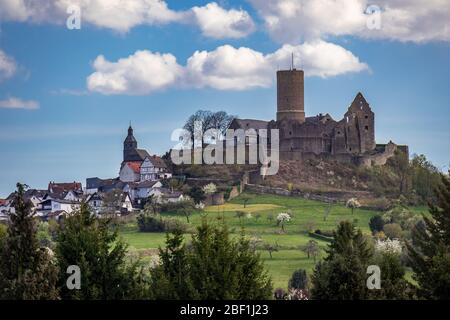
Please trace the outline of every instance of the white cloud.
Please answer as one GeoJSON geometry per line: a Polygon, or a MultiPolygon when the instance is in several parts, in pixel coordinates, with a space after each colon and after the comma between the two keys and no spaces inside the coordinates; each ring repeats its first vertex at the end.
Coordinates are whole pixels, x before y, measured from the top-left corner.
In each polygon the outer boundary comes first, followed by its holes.
{"type": "Polygon", "coordinates": [[[4,51],[0,50],[0,81],[7,78],[11,77],[16,71],[17,67],[16,63],[13,58],[7,55],[4,51]]]}
{"type": "Polygon", "coordinates": [[[450,2],[446,0],[379,0],[375,1],[369,0],[275,0],[271,1],[261,0],[248,0],[255,8],[263,19],[266,27],[273,39],[281,43],[296,43],[329,36],[353,35],[364,38],[419,42],[436,41],[450,41],[450,2]],[[370,30],[367,26],[368,15],[364,13],[369,5],[378,5],[381,9],[381,28],[370,30]]]}
{"type": "Polygon", "coordinates": [[[216,38],[239,38],[247,35],[254,30],[254,23],[246,11],[233,9],[227,10],[220,7],[217,3],[213,2],[201,7],[194,7],[185,11],[179,11],[171,10],[165,1],[161,0],[82,0],[75,1],[70,0],[0,0],[0,19],[17,21],[38,23],[42,22],[49,23],[64,24],[69,15],[66,11],[71,4],[79,4],[81,11],[81,18],[82,28],[85,23],[99,27],[111,29],[120,33],[124,33],[139,25],[162,25],[176,22],[197,25],[205,36],[216,38]]]}
{"type": "Polygon", "coordinates": [[[271,68],[263,54],[248,48],[242,47],[237,49],[229,45],[224,45],[210,52],[204,51],[196,51],[188,60],[186,71],[189,78],[188,83],[193,84],[198,87],[210,87],[222,90],[243,90],[254,87],[265,87],[270,86],[271,80],[269,76],[271,68]]]}
{"type": "Polygon", "coordinates": [[[238,10],[232,9],[228,11],[220,7],[217,3],[213,2],[201,7],[193,7],[192,10],[195,20],[205,36],[215,38],[242,38],[254,31],[255,27],[253,20],[247,12],[243,10],[238,10]]]}
{"type": "Polygon", "coordinates": [[[286,45],[273,53],[265,55],[260,52],[245,47],[235,48],[229,45],[221,46],[212,51],[196,51],[187,61],[186,66],[177,65],[176,58],[171,54],[161,54],[148,51],[138,51],[134,54],[126,58],[120,59],[116,62],[109,62],[102,56],[97,57],[93,65],[96,71],[87,80],[89,90],[107,94],[126,94],[137,95],[148,94],[169,87],[203,88],[208,87],[220,90],[244,90],[260,87],[270,87],[273,83],[277,68],[288,68],[292,52],[297,60],[301,62],[307,76],[319,76],[325,78],[350,73],[360,72],[369,69],[367,64],[363,63],[349,51],[337,45],[319,40],[295,46],[286,45]]]}
{"type": "Polygon", "coordinates": [[[146,24],[152,25],[168,23],[180,19],[180,14],[169,9],[166,2],[159,0],[80,0],[76,1],[70,0],[0,0],[0,8],[2,8],[2,13],[0,13],[0,19],[20,21],[55,23],[59,24],[64,23],[69,16],[67,9],[72,5],[78,5],[81,10],[81,21],[100,27],[108,28],[120,32],[126,32],[137,25],[146,24]]]}
{"type": "Polygon", "coordinates": [[[316,40],[311,42],[307,42],[301,45],[294,46],[290,45],[285,45],[274,53],[266,57],[272,66],[278,65],[282,68],[286,68],[291,60],[294,53],[294,62],[305,70],[305,76],[318,76],[324,78],[336,76],[343,74],[360,72],[369,70],[368,65],[360,61],[358,57],[354,56],[353,53],[338,45],[320,40],[316,40]]]}
{"type": "Polygon", "coordinates": [[[182,69],[177,63],[176,58],[171,54],[167,54],[153,53],[146,50],[138,51],[126,58],[119,59],[117,62],[110,62],[101,55],[95,59],[93,66],[96,71],[87,78],[87,85],[89,90],[105,94],[125,94],[142,95],[151,93],[157,90],[163,89],[170,85],[176,83],[177,78],[181,77],[182,69]]]}
{"type": "Polygon", "coordinates": [[[15,109],[21,109],[34,110],[39,108],[39,103],[33,100],[22,100],[19,98],[14,97],[10,97],[10,98],[4,100],[0,100],[0,108],[15,109]]]}

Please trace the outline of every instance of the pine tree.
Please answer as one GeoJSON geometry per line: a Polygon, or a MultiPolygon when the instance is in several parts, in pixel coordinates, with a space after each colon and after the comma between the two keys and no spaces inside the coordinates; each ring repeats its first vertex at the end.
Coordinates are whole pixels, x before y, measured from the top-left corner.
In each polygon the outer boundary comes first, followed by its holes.
{"type": "Polygon", "coordinates": [[[109,219],[99,219],[92,215],[87,204],[82,202],[80,210],[67,217],[64,221],[63,226],[58,232],[56,253],[61,271],[61,294],[63,299],[137,299],[146,297],[145,282],[140,271],[139,262],[129,263],[126,256],[127,246],[118,237],[117,230],[112,229],[109,219]],[[67,276],[65,272],[70,265],[76,265],[80,267],[81,275],[81,290],[69,290],[66,286],[66,280],[67,276]]]}
{"type": "Polygon", "coordinates": [[[207,300],[244,299],[248,300],[267,299],[271,297],[272,286],[259,255],[252,250],[249,242],[243,235],[238,239],[231,239],[228,230],[225,225],[217,226],[211,226],[204,220],[201,226],[197,227],[197,233],[192,236],[192,241],[189,246],[183,244],[184,239],[181,232],[175,232],[172,236],[168,236],[166,243],[166,249],[160,251],[161,265],[152,272],[152,285],[153,297],[157,299],[192,299],[207,300]]]}
{"type": "Polygon", "coordinates": [[[424,217],[424,224],[416,226],[412,233],[414,245],[408,244],[412,267],[415,273],[414,277],[420,287],[419,293],[424,297],[430,299],[450,299],[450,181],[449,177],[442,175],[442,185],[437,188],[435,192],[437,200],[437,205],[429,204],[431,217],[424,217]]]}
{"type": "Polygon", "coordinates": [[[185,245],[184,244],[184,238],[181,230],[175,229],[171,234],[166,234],[166,246],[164,249],[160,248],[160,258],[161,264],[152,270],[151,277],[151,291],[152,297],[156,299],[173,300],[198,299],[199,298],[196,291],[193,287],[190,275],[190,266],[188,262],[188,253],[185,245]]]}
{"type": "Polygon", "coordinates": [[[368,295],[366,283],[366,271],[373,254],[372,250],[360,230],[356,230],[352,223],[346,221],[340,223],[335,233],[334,238],[327,251],[328,256],[323,261],[317,264],[312,277],[312,298],[322,300],[343,300],[366,299],[368,295]]]}
{"type": "Polygon", "coordinates": [[[369,295],[369,299],[386,300],[410,300],[416,298],[416,288],[405,279],[405,268],[402,264],[399,255],[395,253],[384,252],[377,255],[372,263],[380,267],[381,275],[381,288],[376,290],[370,290],[369,295]]]}
{"type": "Polygon", "coordinates": [[[58,269],[53,260],[52,254],[47,248],[40,248],[36,234],[36,222],[31,212],[31,207],[30,203],[25,201],[24,196],[25,185],[17,183],[18,190],[14,198],[15,208],[15,212],[10,214],[10,222],[8,228],[8,233],[3,246],[1,254],[0,267],[0,298],[5,299],[24,299],[28,300],[41,299],[58,299],[58,291],[56,285],[58,274],[58,269]]]}

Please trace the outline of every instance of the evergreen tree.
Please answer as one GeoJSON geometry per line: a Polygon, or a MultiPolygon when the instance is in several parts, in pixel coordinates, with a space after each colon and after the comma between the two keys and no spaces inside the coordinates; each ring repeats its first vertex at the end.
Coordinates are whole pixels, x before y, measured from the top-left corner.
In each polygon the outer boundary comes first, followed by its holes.
{"type": "Polygon", "coordinates": [[[294,271],[289,282],[288,287],[294,289],[301,289],[303,290],[308,289],[308,278],[305,270],[303,269],[299,269],[295,271],[294,271]]]}
{"type": "Polygon", "coordinates": [[[160,258],[161,264],[152,271],[151,278],[151,289],[152,297],[156,299],[172,300],[199,299],[193,286],[190,276],[190,266],[188,260],[188,253],[184,241],[183,233],[177,229],[170,234],[166,234],[166,247],[163,249],[159,248],[160,254],[160,258]]]}
{"type": "Polygon", "coordinates": [[[272,286],[259,255],[252,250],[249,241],[242,236],[237,240],[231,239],[228,230],[225,225],[220,226],[211,226],[204,220],[202,225],[198,227],[197,232],[192,238],[192,243],[187,247],[183,243],[183,237],[181,232],[175,232],[172,236],[168,236],[166,249],[160,251],[161,265],[152,272],[152,287],[155,299],[198,299],[202,300],[245,299],[267,299],[271,297],[272,286]]]}
{"type": "Polygon", "coordinates": [[[421,296],[431,299],[450,299],[450,179],[442,174],[442,185],[437,188],[435,194],[437,201],[437,205],[430,204],[430,211],[431,217],[424,217],[424,224],[418,224],[414,229],[412,234],[414,246],[408,244],[412,267],[415,273],[414,277],[420,286],[420,292],[421,296]]]}
{"type": "Polygon", "coordinates": [[[2,249],[0,263],[0,298],[17,300],[20,299],[32,300],[37,299],[58,299],[58,291],[56,285],[58,274],[58,269],[52,258],[52,252],[46,248],[40,248],[36,234],[36,222],[31,212],[31,203],[25,201],[24,196],[25,185],[17,183],[18,190],[14,198],[15,208],[15,212],[10,214],[10,222],[8,228],[8,232],[2,249]]]}
{"type": "Polygon", "coordinates": [[[189,191],[188,194],[193,200],[195,204],[198,204],[206,199],[205,193],[204,193],[203,189],[197,186],[193,186],[189,191]]]}
{"type": "Polygon", "coordinates": [[[61,294],[63,299],[138,299],[146,296],[145,283],[138,261],[134,262],[127,261],[126,253],[127,247],[118,237],[117,230],[111,229],[110,219],[99,219],[92,215],[87,204],[82,203],[79,211],[67,217],[58,233],[56,251],[61,273],[61,294]],[[66,286],[67,275],[65,272],[70,265],[76,265],[80,267],[81,275],[81,290],[69,290],[66,286]]]}
{"type": "Polygon", "coordinates": [[[369,291],[369,299],[386,300],[408,300],[415,299],[416,288],[405,279],[405,268],[402,264],[399,255],[394,253],[386,252],[377,254],[372,264],[380,267],[381,275],[381,288],[369,291]]]}
{"type": "Polygon", "coordinates": [[[372,250],[363,236],[360,230],[356,230],[352,223],[346,221],[340,223],[334,235],[334,238],[327,251],[328,256],[323,261],[317,264],[312,277],[312,281],[313,287],[311,292],[313,299],[326,300],[343,300],[366,299],[368,295],[366,283],[366,270],[373,255],[372,250]]]}

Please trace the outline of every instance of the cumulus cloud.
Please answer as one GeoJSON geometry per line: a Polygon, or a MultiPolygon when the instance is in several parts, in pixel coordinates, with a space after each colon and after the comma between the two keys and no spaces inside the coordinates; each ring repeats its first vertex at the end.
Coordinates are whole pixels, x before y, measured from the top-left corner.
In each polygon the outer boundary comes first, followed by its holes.
{"type": "Polygon", "coordinates": [[[105,94],[148,94],[161,89],[175,86],[179,87],[198,88],[208,87],[220,90],[244,90],[261,87],[270,87],[273,83],[277,68],[287,68],[290,64],[290,57],[293,52],[296,60],[300,62],[307,76],[319,76],[325,78],[350,73],[360,72],[369,69],[367,65],[361,61],[349,51],[335,44],[319,40],[296,46],[286,45],[274,52],[266,55],[246,47],[236,48],[229,45],[221,46],[212,51],[196,51],[187,61],[185,66],[179,65],[173,55],[154,53],[146,50],[137,52],[129,57],[121,59],[116,62],[109,62],[102,56],[97,57],[93,65],[96,71],[88,77],[88,89],[105,94]]]}
{"type": "Polygon", "coordinates": [[[162,25],[175,22],[180,23],[197,25],[205,36],[216,38],[238,38],[246,36],[254,30],[254,24],[249,14],[245,10],[224,9],[214,2],[208,4],[202,7],[196,7],[183,11],[177,11],[170,9],[165,1],[161,0],[82,0],[75,1],[71,0],[0,0],[0,20],[7,20],[38,23],[51,23],[64,24],[68,16],[67,9],[70,5],[78,4],[81,10],[81,22],[103,28],[107,28],[119,32],[124,33],[139,25],[162,25]]]}
{"type": "Polygon", "coordinates": [[[316,40],[311,42],[307,42],[301,45],[294,46],[290,45],[285,45],[274,53],[266,57],[272,66],[278,65],[285,66],[290,62],[293,53],[295,61],[305,72],[305,76],[318,76],[324,78],[332,77],[349,73],[356,73],[369,70],[369,66],[365,63],[361,62],[353,53],[338,45],[320,40],[316,40]]]}
{"type": "Polygon", "coordinates": [[[10,97],[10,98],[4,100],[0,100],[0,108],[13,109],[21,109],[34,110],[39,108],[39,103],[33,100],[23,100],[19,98],[14,97],[10,97]]]}
{"type": "Polygon", "coordinates": [[[228,11],[220,7],[217,3],[213,2],[201,7],[194,7],[191,9],[198,25],[202,31],[203,35],[214,38],[242,38],[254,31],[255,27],[253,20],[247,12],[243,10],[237,10],[233,9],[228,11]]]}
{"type": "Polygon", "coordinates": [[[203,87],[207,86],[221,90],[243,90],[254,87],[268,87],[271,83],[270,77],[266,77],[270,72],[271,68],[265,56],[261,53],[248,48],[242,47],[237,49],[229,45],[224,45],[211,52],[203,51],[196,51],[188,60],[186,69],[187,77],[190,77],[188,82],[198,87],[203,87]]]}
{"type": "Polygon", "coordinates": [[[264,0],[248,0],[254,7],[262,18],[268,31],[274,40],[283,43],[296,43],[329,36],[355,35],[362,38],[379,39],[387,39],[401,41],[425,42],[430,41],[450,41],[450,2],[446,0],[432,0],[428,1],[416,0],[281,0],[268,1],[264,0]],[[381,10],[381,24],[379,29],[366,27],[369,16],[366,12],[370,5],[377,5],[381,10]]]}
{"type": "Polygon", "coordinates": [[[0,50],[0,81],[10,77],[16,72],[17,66],[15,60],[11,57],[7,55],[4,51],[0,50]]]}
{"type": "Polygon", "coordinates": [[[93,67],[96,71],[87,78],[87,85],[89,90],[106,94],[126,94],[139,95],[148,94],[165,88],[175,83],[182,73],[182,67],[177,64],[175,56],[168,54],[153,53],[149,50],[138,51],[126,58],[119,59],[117,62],[111,62],[105,59],[103,55],[98,56],[93,63],[93,67]]]}

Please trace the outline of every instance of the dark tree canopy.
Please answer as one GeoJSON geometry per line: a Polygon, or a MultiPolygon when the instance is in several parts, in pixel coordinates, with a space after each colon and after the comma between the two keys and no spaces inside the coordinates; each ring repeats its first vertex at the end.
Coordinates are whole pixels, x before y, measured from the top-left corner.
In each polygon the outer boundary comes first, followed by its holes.
{"type": "Polygon", "coordinates": [[[155,299],[191,299],[210,300],[237,299],[244,300],[267,299],[271,298],[272,285],[259,255],[252,250],[248,241],[243,236],[236,240],[231,238],[228,230],[225,225],[218,226],[210,225],[204,220],[202,224],[197,230],[196,234],[192,236],[192,241],[187,247],[181,232],[175,232],[167,237],[166,248],[160,250],[161,265],[152,272],[152,291],[155,299]]]}
{"type": "Polygon", "coordinates": [[[58,233],[56,251],[60,269],[64,271],[71,265],[78,265],[81,270],[81,290],[68,290],[65,285],[66,275],[62,273],[61,282],[61,295],[63,299],[125,299],[142,298],[145,294],[145,290],[139,269],[138,262],[130,263],[126,260],[126,253],[127,247],[118,237],[117,231],[113,230],[109,220],[95,217],[90,211],[87,203],[82,203],[80,210],[65,218],[64,225],[58,233]]]}
{"type": "Polygon", "coordinates": [[[367,297],[366,272],[369,262],[373,255],[371,248],[366,241],[360,230],[356,230],[352,223],[346,221],[340,223],[335,233],[334,238],[327,251],[328,256],[324,260],[316,265],[312,278],[313,287],[311,292],[313,299],[326,300],[343,300],[364,299],[367,297]]]}
{"type": "Polygon", "coordinates": [[[414,246],[408,245],[410,254],[412,267],[415,273],[414,277],[420,285],[420,294],[424,297],[431,299],[450,299],[450,180],[448,176],[441,175],[442,185],[437,188],[435,194],[437,201],[437,205],[430,204],[430,211],[431,217],[424,216],[424,224],[418,224],[412,234],[414,246]]]}
{"type": "Polygon", "coordinates": [[[51,253],[49,249],[45,248],[40,248],[36,233],[36,222],[31,211],[31,203],[25,201],[24,196],[25,186],[21,184],[17,184],[18,189],[14,198],[15,212],[10,214],[10,221],[6,237],[3,241],[3,248],[1,248],[0,267],[0,299],[24,299],[28,300],[41,299],[57,299],[59,295],[56,285],[58,274],[58,270],[51,253]]]}
{"type": "Polygon", "coordinates": [[[189,117],[184,126],[184,129],[188,130],[193,136],[194,132],[194,126],[196,121],[200,122],[202,126],[203,133],[210,129],[217,129],[220,133],[224,134],[228,128],[235,116],[230,115],[223,111],[214,112],[210,111],[203,110],[199,110],[189,117]]]}

